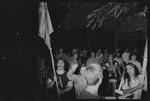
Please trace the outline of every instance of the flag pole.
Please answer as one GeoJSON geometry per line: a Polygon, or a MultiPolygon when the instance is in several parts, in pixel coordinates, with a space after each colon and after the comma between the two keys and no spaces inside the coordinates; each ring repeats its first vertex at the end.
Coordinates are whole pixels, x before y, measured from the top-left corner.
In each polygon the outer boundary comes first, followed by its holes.
{"type": "MultiPolygon", "coordinates": [[[[47,6],[47,3],[45,2],[40,2],[39,5],[39,20],[40,18],[39,25],[39,36],[45,40],[45,44],[47,45],[49,50],[50,50],[50,54],[52,62],[52,65],[55,78],[56,76],[56,74],[54,66],[54,61],[52,53],[52,50],[50,42],[50,36],[49,36],[53,31],[53,30],[50,17],[47,6]]],[[[58,83],[56,79],[56,87],[58,91],[58,83]]],[[[60,100],[60,96],[57,92],[59,98],[60,100]]]]}
{"type": "MultiPolygon", "coordinates": [[[[53,70],[54,74],[54,76],[56,76],[56,72],[54,66],[54,61],[52,53],[52,48],[50,46],[50,52],[52,63],[53,70]]],[[[58,91],[58,83],[56,79],[56,85],[58,91]]],[[[60,96],[57,92],[59,98],[60,100],[60,96]]]]}
{"type": "MultiPolygon", "coordinates": [[[[143,73],[146,69],[147,65],[147,54],[148,50],[147,52],[147,47],[148,41],[147,43],[148,39],[146,37],[146,42],[144,52],[143,59],[144,57],[143,62],[143,66],[142,71],[143,73]]],[[[136,99],[141,99],[142,89],[139,89],[138,92],[138,98],[136,99]]],[[[143,84],[145,79],[143,74],[142,76],[141,74],[140,83],[143,84]]]]}
{"type": "MultiPolygon", "coordinates": [[[[53,59],[53,55],[52,55],[52,48],[51,48],[51,44],[50,44],[50,36],[48,34],[46,34],[46,42],[45,43],[47,44],[50,51],[51,60],[52,60],[52,67],[53,67],[54,76],[57,77],[56,75],[55,67],[54,67],[54,59],[53,59]],[[47,38],[49,38],[47,39],[47,38]],[[48,41],[48,42],[47,42],[48,41]],[[46,42],[47,42],[47,43],[46,42]]],[[[47,18],[47,14],[50,14],[48,13],[47,3],[45,3],[45,9],[47,13],[44,14],[46,15],[47,18]]],[[[56,79],[56,87],[58,91],[58,83],[56,79]]],[[[47,27],[51,27],[48,25],[48,22],[46,21],[46,25],[47,25],[47,27]]],[[[46,33],[48,33],[47,31],[48,31],[48,28],[46,28],[46,33]]],[[[58,94],[58,97],[60,99],[60,95],[57,93],[58,94]]],[[[50,16],[49,16],[50,17],[50,16]]]]}

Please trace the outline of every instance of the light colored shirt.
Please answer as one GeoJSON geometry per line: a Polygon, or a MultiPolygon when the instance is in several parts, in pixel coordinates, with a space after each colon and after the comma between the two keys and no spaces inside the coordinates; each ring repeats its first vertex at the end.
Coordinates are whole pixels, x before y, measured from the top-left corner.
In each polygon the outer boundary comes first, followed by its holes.
{"type": "MultiPolygon", "coordinates": [[[[131,77],[130,86],[129,88],[127,80],[123,81],[125,82],[122,86],[122,88],[123,90],[130,89],[134,87],[139,86],[137,85],[141,82],[139,80],[140,76],[139,74],[139,77],[135,80],[134,81],[131,77]]],[[[137,99],[138,97],[138,88],[137,90],[133,92],[134,96],[133,99],[137,99]]],[[[124,79],[123,77],[122,79],[124,79]]]]}

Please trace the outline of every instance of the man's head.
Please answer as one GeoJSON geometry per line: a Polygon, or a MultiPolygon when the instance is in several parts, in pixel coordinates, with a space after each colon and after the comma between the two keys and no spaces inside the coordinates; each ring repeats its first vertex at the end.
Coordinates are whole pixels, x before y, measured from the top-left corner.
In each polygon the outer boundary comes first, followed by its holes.
{"type": "Polygon", "coordinates": [[[63,49],[61,47],[59,50],[60,53],[63,53],[63,49]]]}
{"type": "Polygon", "coordinates": [[[58,59],[57,64],[57,69],[59,70],[63,70],[65,66],[65,63],[63,59],[58,59]]]}
{"type": "Polygon", "coordinates": [[[89,65],[88,65],[85,69],[82,74],[83,74],[84,79],[85,79],[87,87],[88,86],[96,86],[97,84],[100,85],[102,81],[103,76],[102,73],[103,75],[103,70],[101,66],[98,64],[94,63],[89,65]]]}

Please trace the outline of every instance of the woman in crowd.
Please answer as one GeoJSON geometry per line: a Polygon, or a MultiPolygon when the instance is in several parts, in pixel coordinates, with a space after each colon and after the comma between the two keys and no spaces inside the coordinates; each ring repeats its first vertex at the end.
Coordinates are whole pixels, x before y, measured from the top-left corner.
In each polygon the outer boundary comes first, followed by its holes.
{"type": "MultiPolygon", "coordinates": [[[[73,53],[72,59],[69,60],[70,67],[73,65],[74,64],[78,64],[78,66],[75,72],[75,74],[78,74],[80,72],[80,68],[82,64],[81,65],[81,60],[79,58],[78,53],[74,52],[76,53],[73,53]]],[[[72,68],[69,68],[69,70],[70,69],[72,68]]]]}
{"type": "Polygon", "coordinates": [[[124,94],[133,93],[133,99],[137,99],[138,97],[138,89],[142,89],[146,91],[147,91],[146,86],[143,86],[147,83],[146,80],[147,82],[146,78],[147,80],[146,71],[143,71],[142,75],[144,75],[145,79],[145,80],[144,84],[141,84],[140,82],[140,78],[141,76],[138,69],[136,65],[131,62],[128,62],[126,65],[125,75],[124,76],[121,81],[120,85],[121,89],[122,90],[124,94]]]}
{"type": "Polygon", "coordinates": [[[95,58],[95,52],[93,50],[91,53],[91,57],[89,58],[88,59],[86,64],[87,66],[92,63],[96,63],[99,64],[99,62],[97,58],[95,58]]]}

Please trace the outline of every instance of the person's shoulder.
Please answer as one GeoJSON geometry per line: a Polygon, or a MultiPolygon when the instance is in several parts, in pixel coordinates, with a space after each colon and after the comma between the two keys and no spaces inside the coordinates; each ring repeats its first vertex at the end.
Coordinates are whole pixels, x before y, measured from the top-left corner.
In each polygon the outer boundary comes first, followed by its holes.
{"type": "Polygon", "coordinates": [[[134,63],[132,62],[134,61],[130,60],[126,62],[129,63],[129,62],[134,63]]]}
{"type": "Polygon", "coordinates": [[[136,60],[137,64],[141,64],[138,60],[137,62],[136,60]]]}

